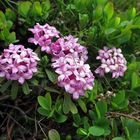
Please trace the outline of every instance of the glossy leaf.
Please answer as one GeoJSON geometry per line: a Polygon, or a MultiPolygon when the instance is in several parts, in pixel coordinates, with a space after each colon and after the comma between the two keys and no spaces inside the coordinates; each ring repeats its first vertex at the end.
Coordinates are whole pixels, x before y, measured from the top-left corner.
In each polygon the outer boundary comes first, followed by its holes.
{"type": "Polygon", "coordinates": [[[104,13],[105,13],[109,21],[110,18],[111,19],[114,13],[114,8],[113,3],[109,2],[110,3],[107,3],[104,9],[104,13]]]}
{"type": "Polygon", "coordinates": [[[51,108],[51,98],[49,94],[45,96],[47,96],[48,97],[38,96],[38,102],[42,108],[47,109],[45,110],[50,110],[51,108]]]}
{"type": "Polygon", "coordinates": [[[46,73],[49,79],[52,83],[56,83],[57,81],[57,77],[58,77],[56,73],[47,69],[46,68],[46,73]]]}
{"type": "Polygon", "coordinates": [[[83,111],[84,112],[86,113],[87,112],[87,108],[85,102],[81,99],[79,99],[78,102],[79,105],[83,111]]]}
{"type": "Polygon", "coordinates": [[[78,111],[76,105],[73,103],[69,94],[65,94],[64,98],[63,107],[63,111],[66,115],[70,110],[72,114],[76,114],[78,111]]]}
{"type": "Polygon", "coordinates": [[[11,95],[12,99],[16,99],[18,92],[18,82],[16,81],[12,83],[11,91],[11,95]]]}
{"type": "Polygon", "coordinates": [[[30,90],[27,82],[24,82],[24,84],[22,86],[23,93],[27,95],[28,94],[30,93],[30,90]]]}
{"type": "Polygon", "coordinates": [[[133,72],[131,82],[131,88],[133,89],[139,86],[140,84],[140,80],[139,75],[135,72],[133,72]]]}
{"type": "Polygon", "coordinates": [[[4,93],[9,87],[11,85],[12,81],[8,81],[2,85],[0,89],[0,92],[4,93]]]}
{"type": "Polygon", "coordinates": [[[111,140],[126,140],[122,137],[116,137],[111,140]]]}
{"type": "Polygon", "coordinates": [[[21,16],[26,17],[27,17],[29,11],[32,4],[30,1],[22,1],[24,2],[19,2],[18,5],[18,11],[21,16]]]}
{"type": "Polygon", "coordinates": [[[94,136],[100,136],[104,134],[105,132],[103,128],[97,126],[93,126],[89,128],[89,134],[93,135],[94,136]]]}
{"type": "Polygon", "coordinates": [[[60,136],[57,130],[53,129],[51,129],[50,131],[49,129],[48,135],[50,140],[60,140],[60,136]]]}

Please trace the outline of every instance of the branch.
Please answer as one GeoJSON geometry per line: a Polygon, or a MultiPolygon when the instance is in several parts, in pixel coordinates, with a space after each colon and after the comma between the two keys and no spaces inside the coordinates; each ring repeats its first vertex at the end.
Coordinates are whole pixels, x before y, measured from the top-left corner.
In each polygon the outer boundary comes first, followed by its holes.
{"type": "Polygon", "coordinates": [[[136,121],[140,122],[140,119],[136,117],[131,114],[127,114],[119,112],[107,112],[107,115],[111,117],[122,117],[120,116],[124,117],[136,120],[136,121]]]}

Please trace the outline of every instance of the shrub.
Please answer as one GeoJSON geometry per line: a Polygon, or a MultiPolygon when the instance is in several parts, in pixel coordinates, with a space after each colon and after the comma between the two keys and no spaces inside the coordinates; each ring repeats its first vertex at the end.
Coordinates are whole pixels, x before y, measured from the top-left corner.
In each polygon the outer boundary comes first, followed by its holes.
{"type": "Polygon", "coordinates": [[[139,101],[140,81],[139,73],[140,69],[139,54],[140,17],[138,3],[134,1],[88,0],[62,0],[52,1],[47,0],[17,1],[7,0],[5,1],[0,1],[0,6],[3,7],[0,12],[0,42],[1,46],[0,53],[0,106],[1,110],[0,117],[2,121],[0,125],[2,134],[0,137],[2,139],[34,139],[55,140],[64,139],[69,140],[73,139],[78,140],[82,139],[85,140],[91,139],[100,140],[140,140],[140,134],[139,101]],[[14,45],[9,44],[14,43],[14,45]]]}

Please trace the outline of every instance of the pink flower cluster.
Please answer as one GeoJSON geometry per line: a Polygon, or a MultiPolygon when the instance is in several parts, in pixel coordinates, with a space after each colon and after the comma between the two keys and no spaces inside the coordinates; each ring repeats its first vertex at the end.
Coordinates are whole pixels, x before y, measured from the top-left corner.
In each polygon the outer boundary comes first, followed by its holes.
{"type": "Polygon", "coordinates": [[[89,65],[85,63],[88,58],[87,53],[87,49],[79,44],[77,38],[75,38],[71,35],[64,37],[59,37],[59,31],[58,31],[53,27],[52,27],[47,24],[43,26],[42,26],[38,24],[32,29],[28,29],[34,34],[34,38],[29,38],[29,42],[40,45],[42,51],[46,51],[48,53],[52,55],[52,66],[55,70],[55,71],[58,75],[58,85],[65,88],[66,92],[72,94],[74,99],[78,99],[80,97],[78,96],[83,96],[86,90],[91,90],[93,86],[94,82],[94,77],[90,69],[89,65]],[[54,42],[52,41],[55,36],[58,39],[54,42]]]}
{"type": "Polygon", "coordinates": [[[37,45],[41,46],[41,50],[46,52],[50,54],[51,52],[50,44],[51,45],[53,41],[54,36],[55,37],[57,38],[59,37],[59,33],[56,29],[56,28],[49,25],[47,23],[44,25],[43,26],[38,23],[33,27],[35,28],[30,28],[29,31],[31,31],[34,35],[34,37],[33,38],[29,38],[28,41],[28,42],[33,43],[36,45],[37,45]]]}
{"type": "Polygon", "coordinates": [[[107,73],[111,72],[112,74],[112,78],[118,78],[119,76],[123,76],[125,71],[127,70],[126,62],[127,64],[126,60],[123,55],[121,49],[118,49],[114,48],[110,49],[106,47],[105,47],[101,50],[99,50],[99,57],[98,55],[96,59],[101,61],[101,65],[96,69],[95,73],[99,74],[100,76],[104,76],[105,73],[107,73]]]}
{"type": "MultiPolygon", "coordinates": [[[[58,78],[58,84],[60,87],[64,87],[66,91],[67,92],[71,94],[72,94],[74,99],[78,99],[80,95],[81,96],[84,96],[85,91],[87,90],[91,90],[93,86],[94,78],[94,77],[90,69],[90,67],[87,63],[86,65],[85,62],[87,59],[87,52],[86,48],[77,43],[78,39],[76,39],[70,35],[69,36],[62,38],[61,38],[56,41],[57,47],[58,45],[60,49],[59,53],[55,54],[54,55],[52,59],[53,62],[52,67],[56,69],[55,72],[59,75],[58,78]]],[[[53,45],[55,46],[55,42],[53,45]]]]}
{"type": "Polygon", "coordinates": [[[23,84],[26,79],[31,79],[33,75],[37,70],[37,61],[39,61],[39,57],[38,59],[36,52],[35,54],[31,49],[27,48],[27,49],[22,45],[16,45],[10,44],[8,49],[4,49],[4,51],[0,57],[0,77],[5,77],[9,80],[19,80],[17,81],[21,84],[23,84]]]}

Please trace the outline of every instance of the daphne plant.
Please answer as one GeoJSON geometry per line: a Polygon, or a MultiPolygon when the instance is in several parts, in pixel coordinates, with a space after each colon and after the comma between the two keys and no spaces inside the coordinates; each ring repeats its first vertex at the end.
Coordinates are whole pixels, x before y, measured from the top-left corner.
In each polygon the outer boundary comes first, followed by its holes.
{"type": "Polygon", "coordinates": [[[37,25],[35,25],[33,29],[29,29],[34,35],[34,37],[29,39],[28,41],[37,45],[37,44],[41,46],[41,50],[46,52],[47,53],[52,55],[52,66],[55,70],[55,71],[58,75],[58,84],[59,86],[64,88],[68,93],[72,94],[74,99],[78,99],[80,95],[81,96],[84,96],[86,90],[91,90],[94,84],[94,77],[90,69],[89,65],[85,63],[88,58],[87,53],[88,53],[86,48],[78,43],[78,39],[73,37],[72,35],[61,37],[59,35],[59,31],[57,31],[55,27],[49,26],[50,25],[46,24],[43,26],[37,23],[37,25]],[[57,38],[57,41],[53,41],[54,38],[57,38]]]}
{"type": "Polygon", "coordinates": [[[47,23],[44,25],[43,26],[38,23],[33,27],[35,28],[30,28],[29,31],[31,31],[34,35],[34,37],[28,39],[28,42],[33,43],[36,45],[37,45],[41,46],[41,51],[45,51],[47,53],[51,53],[51,46],[53,38],[56,37],[58,38],[59,36],[59,31],[56,30],[56,28],[49,25],[47,23]]]}
{"type": "Polygon", "coordinates": [[[39,61],[39,59],[36,53],[35,53],[29,48],[26,49],[23,45],[16,45],[10,44],[8,49],[4,49],[4,50],[1,56],[0,57],[0,77],[6,77],[7,80],[15,80],[22,84],[26,81],[24,80],[30,79],[32,78],[34,73],[37,72],[37,61],[39,61]]]}
{"type": "Polygon", "coordinates": [[[73,139],[84,140],[90,139],[99,140],[140,140],[139,112],[140,104],[140,46],[139,48],[140,41],[139,37],[140,33],[140,21],[139,4],[138,0],[61,0],[52,1],[50,0],[24,0],[20,1],[6,0],[4,1],[0,0],[0,5],[1,9],[0,14],[0,76],[0,120],[4,120],[0,124],[1,134],[0,139],[41,139],[48,140],[61,139],[69,140],[73,139]],[[18,43],[11,45],[8,49],[9,43],[18,43]]]}
{"type": "Polygon", "coordinates": [[[100,76],[104,76],[105,73],[110,73],[108,72],[112,73],[112,78],[117,78],[124,75],[124,73],[127,69],[126,63],[127,64],[126,60],[122,53],[121,49],[118,49],[114,48],[110,49],[106,47],[102,48],[104,49],[99,50],[99,56],[96,57],[96,59],[101,61],[101,65],[96,69],[95,73],[99,74],[100,76]]]}

